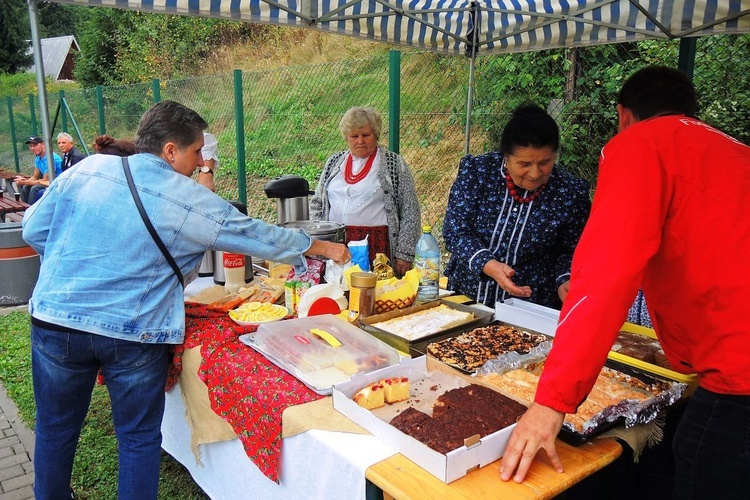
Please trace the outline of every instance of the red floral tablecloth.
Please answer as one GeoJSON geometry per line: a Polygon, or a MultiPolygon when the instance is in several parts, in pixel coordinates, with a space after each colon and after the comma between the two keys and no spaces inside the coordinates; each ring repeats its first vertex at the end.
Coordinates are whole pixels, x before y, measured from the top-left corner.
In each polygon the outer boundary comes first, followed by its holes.
{"type": "Polygon", "coordinates": [[[323,397],[312,391],[294,377],[269,361],[262,355],[238,341],[240,335],[256,331],[256,327],[244,327],[236,324],[226,314],[209,311],[205,305],[187,302],[186,307],[186,333],[184,345],[175,347],[166,388],[171,389],[176,383],[182,368],[182,354],[185,349],[200,346],[202,358],[198,376],[207,385],[209,400],[213,411],[229,423],[241,441],[248,456],[267,477],[278,482],[281,447],[282,413],[288,407],[314,401],[323,397]]]}

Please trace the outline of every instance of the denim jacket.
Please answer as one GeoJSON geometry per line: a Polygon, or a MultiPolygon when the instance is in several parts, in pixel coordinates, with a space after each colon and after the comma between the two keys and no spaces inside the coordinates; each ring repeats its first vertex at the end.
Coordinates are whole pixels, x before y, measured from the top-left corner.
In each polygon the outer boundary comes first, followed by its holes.
{"type": "MultiPolygon", "coordinates": [[[[55,179],[42,198],[26,211],[23,223],[23,238],[42,258],[38,281],[29,304],[29,312],[33,317],[53,324],[114,338],[149,343],[179,343],[183,341],[185,326],[183,290],[176,276],[148,232],[137,210],[125,178],[120,157],[97,154],[85,159],[55,179]]],[[[307,264],[302,254],[312,245],[312,239],[302,231],[285,229],[245,216],[230,204],[190,178],[176,172],[163,160],[151,154],[140,154],[129,157],[132,174],[146,212],[159,235],[184,275],[195,272],[206,250],[216,249],[292,264],[303,270],[307,264]]]]}

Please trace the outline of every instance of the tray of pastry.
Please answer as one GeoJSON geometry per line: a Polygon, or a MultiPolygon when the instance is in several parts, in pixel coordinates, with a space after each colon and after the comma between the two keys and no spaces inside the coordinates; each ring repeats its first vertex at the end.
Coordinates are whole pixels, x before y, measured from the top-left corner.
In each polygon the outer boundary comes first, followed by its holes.
{"type": "Polygon", "coordinates": [[[508,352],[515,352],[519,354],[527,354],[535,349],[539,350],[544,354],[548,353],[551,347],[552,337],[544,334],[533,332],[499,321],[494,321],[489,324],[458,333],[458,335],[427,344],[424,353],[437,359],[465,373],[473,373],[488,361],[508,352]]]}
{"type": "Polygon", "coordinates": [[[360,324],[364,330],[400,351],[415,357],[423,355],[427,344],[431,342],[452,336],[459,332],[488,324],[492,321],[493,311],[442,300],[438,300],[386,313],[369,316],[361,319],[360,324]]]}
{"type": "MultiPolygon", "coordinates": [[[[566,415],[559,438],[571,444],[579,445],[596,436],[617,426],[629,427],[650,422],[662,411],[679,400],[687,387],[685,383],[657,376],[613,360],[608,360],[600,373],[594,386],[586,399],[579,407],[577,413],[566,415]]],[[[528,406],[533,401],[539,379],[546,357],[535,353],[524,355],[508,353],[486,363],[474,376],[480,384],[485,384],[528,406]]]]}
{"type": "Polygon", "coordinates": [[[685,383],[688,386],[683,396],[688,396],[693,393],[698,384],[698,378],[696,374],[686,374],[675,371],[669,363],[654,330],[652,329],[626,322],[622,327],[608,357],[610,359],[642,370],[652,374],[685,383]]]}

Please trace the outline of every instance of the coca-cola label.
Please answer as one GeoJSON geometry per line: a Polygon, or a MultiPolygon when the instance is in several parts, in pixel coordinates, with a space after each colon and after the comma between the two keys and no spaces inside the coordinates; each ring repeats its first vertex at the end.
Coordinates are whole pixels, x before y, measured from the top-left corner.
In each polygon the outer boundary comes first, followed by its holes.
{"type": "Polygon", "coordinates": [[[245,256],[241,254],[225,253],[223,255],[223,266],[226,268],[240,268],[245,267],[245,256]]]}

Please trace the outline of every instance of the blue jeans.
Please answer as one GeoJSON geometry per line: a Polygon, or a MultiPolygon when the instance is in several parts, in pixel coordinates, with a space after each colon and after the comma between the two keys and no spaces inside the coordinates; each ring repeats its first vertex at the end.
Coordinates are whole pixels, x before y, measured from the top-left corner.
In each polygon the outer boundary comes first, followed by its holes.
{"type": "Polygon", "coordinates": [[[676,463],[675,485],[673,495],[673,499],[709,499],[714,500],[748,498],[750,494],[750,396],[737,396],[717,394],[699,387],[691,398],[675,434],[673,445],[676,463]]]}
{"type": "Polygon", "coordinates": [[[21,201],[26,203],[31,204],[35,203],[39,199],[46,189],[46,186],[38,184],[34,185],[23,185],[20,194],[21,201]]]}
{"type": "Polygon", "coordinates": [[[33,390],[36,402],[35,484],[34,488],[36,500],[70,499],[70,483],[76,447],[100,366],[110,395],[115,431],[118,440],[119,466],[118,500],[156,499],[159,479],[161,440],[160,428],[164,410],[165,399],[164,392],[169,360],[169,345],[131,342],[56,327],[52,329],[31,325],[33,390]]]}

